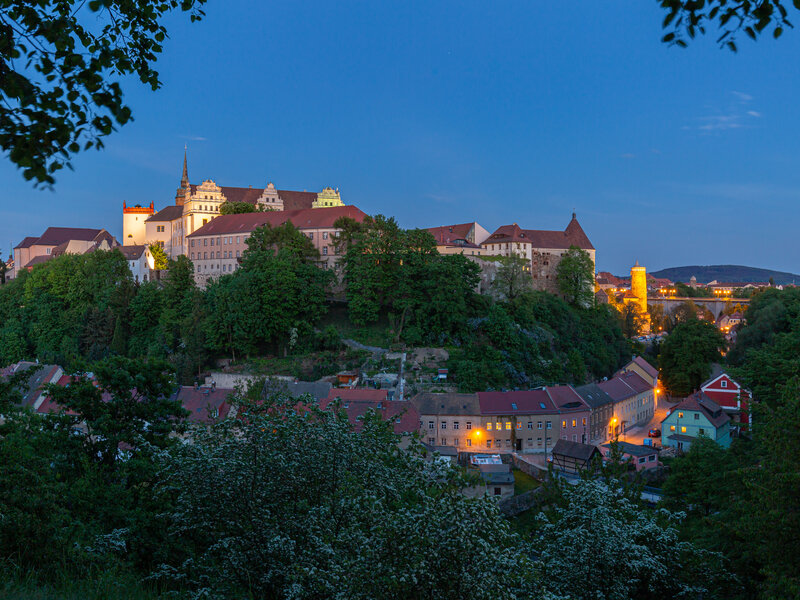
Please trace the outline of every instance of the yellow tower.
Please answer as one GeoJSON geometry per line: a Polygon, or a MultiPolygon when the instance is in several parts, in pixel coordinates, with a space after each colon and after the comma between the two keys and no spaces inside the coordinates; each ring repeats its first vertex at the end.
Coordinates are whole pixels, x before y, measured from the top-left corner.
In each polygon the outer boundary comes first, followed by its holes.
{"type": "Polygon", "coordinates": [[[638,311],[642,315],[647,319],[647,328],[649,332],[649,320],[647,300],[647,285],[646,268],[642,266],[636,261],[635,265],[631,269],[631,294],[635,297],[634,301],[638,311]]]}

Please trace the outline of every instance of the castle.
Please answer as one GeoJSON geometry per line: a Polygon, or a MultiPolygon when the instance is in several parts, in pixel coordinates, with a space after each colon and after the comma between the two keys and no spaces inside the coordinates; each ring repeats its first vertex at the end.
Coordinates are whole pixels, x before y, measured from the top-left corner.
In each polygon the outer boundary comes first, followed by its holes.
{"type": "Polygon", "coordinates": [[[244,202],[254,205],[260,210],[279,211],[337,207],[344,206],[338,190],[328,186],[319,193],[302,191],[279,190],[270,182],[264,189],[218,186],[212,179],[206,179],[200,185],[190,184],[188,175],[187,156],[185,151],[181,181],[176,193],[174,203],[155,213],[153,202],[147,207],[139,205],[129,206],[123,202],[123,245],[160,245],[170,259],[174,259],[178,256],[187,254],[187,237],[221,214],[220,209],[224,202],[244,202]]]}

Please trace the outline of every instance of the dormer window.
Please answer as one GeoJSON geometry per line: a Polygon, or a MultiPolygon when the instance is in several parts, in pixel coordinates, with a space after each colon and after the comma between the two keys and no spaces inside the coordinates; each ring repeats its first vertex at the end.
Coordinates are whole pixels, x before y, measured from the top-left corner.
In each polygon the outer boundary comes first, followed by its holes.
{"type": "Polygon", "coordinates": [[[720,384],[722,388],[726,388],[728,387],[727,384],[728,383],[727,380],[722,380],[720,384]]]}

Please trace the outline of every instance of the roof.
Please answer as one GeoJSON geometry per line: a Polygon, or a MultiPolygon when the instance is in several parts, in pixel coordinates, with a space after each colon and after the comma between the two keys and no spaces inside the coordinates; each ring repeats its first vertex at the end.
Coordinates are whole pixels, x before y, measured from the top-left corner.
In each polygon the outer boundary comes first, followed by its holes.
{"type": "Polygon", "coordinates": [[[637,394],[645,392],[653,389],[651,384],[644,380],[638,373],[632,372],[627,372],[616,375],[612,378],[606,381],[598,383],[598,386],[604,391],[616,402],[626,399],[637,394]]]}
{"type": "Polygon", "coordinates": [[[270,393],[276,393],[285,392],[294,398],[309,394],[317,400],[326,399],[332,387],[330,382],[321,382],[287,381],[276,378],[269,378],[265,384],[265,392],[270,393]]]}
{"type": "MultiPolygon", "coordinates": [[[[617,443],[620,450],[625,454],[633,456],[648,456],[653,454],[657,454],[657,450],[652,446],[638,445],[627,442],[621,441],[617,443]]],[[[612,445],[611,443],[607,443],[602,446],[610,449],[612,445]]]]}
{"type": "Polygon", "coordinates": [[[481,248],[480,245],[473,243],[469,240],[469,234],[474,229],[475,222],[461,224],[435,227],[427,229],[434,237],[438,245],[481,248]]]}
{"type": "Polygon", "coordinates": [[[344,401],[355,400],[381,402],[387,400],[387,390],[361,388],[331,388],[326,400],[331,401],[336,398],[340,398],[344,401]]]}
{"type": "MultiPolygon", "coordinates": [[[[281,190],[277,190],[278,195],[284,203],[284,210],[295,210],[310,209],[312,205],[317,199],[318,194],[316,192],[281,190]]],[[[264,188],[220,186],[221,192],[227,202],[243,202],[251,204],[256,204],[258,200],[264,192],[264,188]]],[[[190,184],[191,193],[194,194],[198,186],[195,184],[190,184]]]]}
{"type": "Polygon", "coordinates": [[[148,218],[145,222],[154,222],[158,221],[160,222],[173,221],[182,218],[183,214],[183,206],[175,205],[169,205],[148,218]]]}
{"type": "Polygon", "coordinates": [[[190,413],[187,419],[191,422],[197,422],[208,423],[225,419],[229,414],[231,407],[227,400],[230,395],[234,393],[233,389],[211,387],[207,386],[201,386],[197,388],[193,386],[181,386],[172,399],[179,401],[183,407],[190,413]],[[216,411],[216,416],[212,415],[216,411]]]}
{"type": "Polygon", "coordinates": [[[591,383],[582,386],[576,387],[575,390],[581,397],[593,410],[603,406],[614,403],[614,400],[606,392],[595,383],[591,383]]]}
{"type": "Polygon", "coordinates": [[[117,248],[125,257],[128,261],[134,260],[138,260],[144,253],[146,247],[143,245],[130,245],[126,246],[121,246],[117,248]]]}
{"type": "Polygon", "coordinates": [[[16,249],[28,248],[35,244],[38,241],[39,237],[28,236],[23,239],[15,248],[16,249]]]}
{"type": "Polygon", "coordinates": [[[635,356],[631,362],[635,363],[640,367],[649,375],[654,378],[658,378],[658,370],[647,361],[640,356],[635,356]]]}
{"type": "Polygon", "coordinates": [[[478,394],[448,393],[441,394],[429,393],[421,393],[413,397],[410,401],[415,407],[420,415],[428,415],[432,414],[447,415],[476,415],[480,414],[480,407],[478,398],[478,394]]]}
{"type": "Polygon", "coordinates": [[[688,435],[682,434],[676,434],[669,435],[667,439],[675,441],[689,442],[693,442],[696,438],[688,435]]]}
{"type": "Polygon", "coordinates": [[[673,407],[662,423],[672,415],[679,411],[689,412],[690,411],[701,412],[714,427],[718,428],[730,422],[730,418],[720,406],[701,391],[697,391],[673,407]]]}
{"type": "Polygon", "coordinates": [[[507,415],[517,413],[523,414],[552,413],[558,412],[556,405],[544,389],[535,389],[537,390],[496,392],[478,392],[481,414],[487,415],[507,415]]]}
{"type": "Polygon", "coordinates": [[[24,267],[31,267],[40,264],[45,263],[55,257],[52,253],[48,255],[40,255],[35,257],[28,262],[24,267]]]}
{"type": "Polygon", "coordinates": [[[595,446],[567,440],[563,439],[558,439],[552,451],[552,455],[559,455],[583,461],[589,461],[595,453],[599,452],[595,446]]]}
{"type": "Polygon", "coordinates": [[[24,372],[30,372],[26,381],[22,382],[21,396],[21,405],[26,406],[33,407],[35,402],[42,393],[42,389],[45,384],[52,383],[58,374],[63,373],[58,365],[39,364],[28,361],[21,361],[2,370],[4,377],[17,373],[24,372]]]}
{"type": "Polygon", "coordinates": [[[186,237],[188,238],[211,235],[221,235],[247,233],[251,232],[259,227],[269,224],[275,228],[289,221],[298,229],[307,229],[332,228],[336,220],[342,217],[349,217],[361,223],[367,215],[355,206],[341,206],[299,210],[270,211],[225,215],[219,215],[186,237]]]}
{"type": "Polygon", "coordinates": [[[36,245],[56,246],[70,240],[93,241],[106,230],[100,229],[78,228],[53,227],[48,227],[41,237],[36,241],[36,245]]]}
{"type": "Polygon", "coordinates": [[[511,465],[507,464],[479,464],[477,467],[480,475],[486,484],[514,484],[514,477],[511,471],[511,465]]]}
{"type": "MultiPolygon", "coordinates": [[[[419,430],[419,414],[411,402],[367,399],[351,399],[346,401],[342,398],[341,410],[345,411],[349,421],[353,426],[355,432],[360,432],[364,426],[361,417],[371,409],[381,414],[382,420],[392,421],[395,433],[399,434],[415,432],[419,430]]],[[[333,392],[342,390],[331,390],[331,398],[327,398],[320,401],[320,408],[325,411],[339,395],[333,392]]],[[[383,391],[381,390],[349,390],[353,391],[383,391]]]]}
{"type": "Polygon", "coordinates": [[[492,243],[515,242],[531,243],[534,248],[567,249],[572,246],[587,250],[595,250],[574,214],[565,231],[535,230],[522,229],[516,224],[501,226],[484,241],[483,245],[492,243]]]}

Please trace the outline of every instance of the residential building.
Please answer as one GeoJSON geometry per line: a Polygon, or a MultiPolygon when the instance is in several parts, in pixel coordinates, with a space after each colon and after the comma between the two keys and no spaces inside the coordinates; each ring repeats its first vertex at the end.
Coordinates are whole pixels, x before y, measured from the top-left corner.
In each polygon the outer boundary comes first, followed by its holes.
{"type": "Polygon", "coordinates": [[[658,387],[658,379],[659,373],[657,368],[652,365],[640,356],[634,356],[632,360],[618,371],[617,375],[631,372],[636,373],[642,377],[654,389],[658,387]]]}
{"type": "Polygon", "coordinates": [[[360,432],[363,428],[363,417],[370,410],[377,412],[384,421],[392,422],[395,434],[405,436],[401,443],[401,447],[406,446],[410,441],[410,437],[419,430],[420,417],[415,407],[408,402],[387,400],[386,390],[334,388],[330,390],[329,396],[325,399],[321,400],[319,405],[322,410],[328,410],[334,402],[338,401],[340,409],[344,411],[355,432],[360,432]]]}
{"type": "Polygon", "coordinates": [[[688,397],[675,406],[662,421],[662,445],[686,451],[699,436],[703,436],[715,441],[720,445],[727,448],[731,443],[730,430],[730,417],[722,408],[702,391],[698,391],[688,397]]]}
{"type": "Polygon", "coordinates": [[[187,420],[193,423],[200,423],[211,424],[235,416],[235,411],[229,403],[229,397],[235,393],[234,389],[219,388],[214,385],[203,385],[199,386],[180,386],[171,399],[179,401],[184,409],[189,412],[187,420]]]}
{"type": "Polygon", "coordinates": [[[502,463],[485,463],[476,465],[478,472],[486,487],[486,494],[501,500],[513,496],[515,480],[512,471],[511,464],[502,463]]]}
{"type": "Polygon", "coordinates": [[[636,372],[631,371],[621,373],[608,380],[598,383],[598,386],[612,398],[614,402],[613,414],[608,438],[614,438],[625,433],[627,429],[647,423],[653,416],[655,412],[655,389],[650,381],[644,379],[636,372]]]}
{"type": "Polygon", "coordinates": [[[16,277],[21,269],[30,269],[37,264],[45,262],[56,256],[63,254],[82,254],[96,249],[107,250],[120,245],[113,236],[104,229],[49,227],[40,237],[26,237],[14,249],[14,272],[12,276],[16,277]]]}
{"type": "Polygon", "coordinates": [[[480,405],[477,394],[444,393],[446,394],[420,393],[409,401],[419,415],[420,439],[430,447],[443,446],[451,446],[468,451],[475,451],[486,447],[486,432],[481,425],[480,405]]]}
{"type": "Polygon", "coordinates": [[[438,253],[443,254],[462,254],[470,256],[479,256],[487,253],[480,244],[491,234],[476,222],[436,227],[426,229],[435,237],[438,253]]]}
{"type": "Polygon", "coordinates": [[[326,268],[335,269],[339,256],[334,242],[339,230],[334,227],[336,220],[342,217],[348,217],[361,223],[366,215],[354,206],[337,207],[222,215],[210,221],[186,237],[189,257],[194,264],[196,281],[202,286],[210,278],[231,273],[237,269],[241,258],[247,248],[247,240],[254,230],[268,224],[274,227],[290,222],[305,235],[309,238],[320,254],[320,265],[326,268]]]}
{"type": "Polygon", "coordinates": [[[506,256],[516,255],[528,259],[535,289],[559,293],[556,277],[557,268],[562,257],[572,245],[586,251],[595,265],[596,261],[595,249],[579,223],[574,212],[571,220],[564,231],[531,230],[523,229],[517,224],[501,226],[481,244],[488,254],[506,256]]]}
{"type": "Polygon", "coordinates": [[[588,444],[559,439],[552,451],[552,460],[554,468],[565,473],[576,475],[582,471],[590,468],[592,460],[597,456],[601,455],[596,446],[588,444]]]}
{"type": "Polygon", "coordinates": [[[744,389],[724,371],[703,383],[700,388],[701,392],[721,407],[731,419],[731,425],[737,428],[746,427],[750,424],[749,403],[751,399],[750,391],[744,389]]]}
{"type": "Polygon", "coordinates": [[[118,249],[125,257],[135,282],[139,283],[147,282],[150,278],[152,260],[150,257],[147,247],[143,245],[118,246],[118,249]]]}
{"type": "Polygon", "coordinates": [[[611,428],[611,423],[614,416],[614,400],[595,383],[585,385],[576,387],[575,390],[589,407],[590,412],[589,440],[593,443],[601,443],[610,439],[609,433],[611,428]]]}
{"type": "Polygon", "coordinates": [[[184,254],[184,250],[183,207],[172,205],[166,207],[147,219],[145,226],[145,242],[146,246],[156,245],[160,246],[171,260],[176,260],[178,256],[184,254]]]}
{"type": "Polygon", "coordinates": [[[25,373],[20,390],[21,395],[20,404],[37,412],[46,399],[45,387],[50,384],[56,384],[65,375],[63,370],[59,365],[41,364],[29,361],[19,361],[2,369],[0,376],[7,378],[20,373],[25,373]]]}
{"type": "MultiPolygon", "coordinates": [[[[635,469],[639,471],[653,468],[658,466],[658,450],[652,446],[638,445],[622,441],[618,441],[618,448],[621,453],[621,458],[623,462],[629,462],[634,465],[635,469]]],[[[607,458],[611,457],[612,453],[612,446],[610,442],[602,445],[603,451],[603,455],[607,458]]]]}

